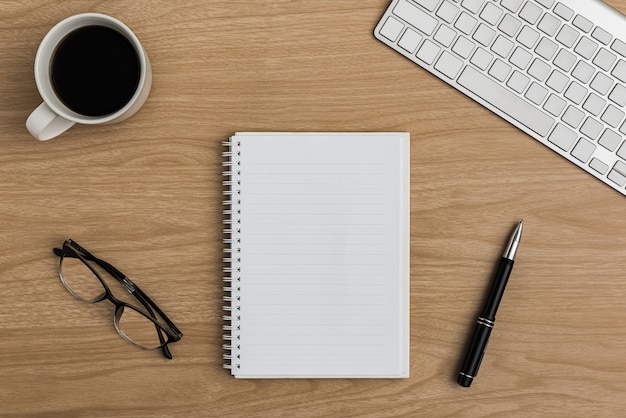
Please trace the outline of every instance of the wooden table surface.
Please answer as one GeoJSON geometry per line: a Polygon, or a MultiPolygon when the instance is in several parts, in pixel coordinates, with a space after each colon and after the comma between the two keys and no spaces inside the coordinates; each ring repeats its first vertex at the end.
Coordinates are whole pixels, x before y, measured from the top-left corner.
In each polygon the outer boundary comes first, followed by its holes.
{"type": "MultiPolygon", "coordinates": [[[[0,9],[0,414],[8,416],[320,416],[623,416],[626,405],[626,259],[626,198],[550,151],[537,142],[375,40],[371,32],[389,2],[385,0],[137,1],[3,1],[0,9]],[[222,369],[221,328],[221,142],[237,131],[405,131],[411,133],[411,378],[403,380],[236,380],[222,369]],[[127,122],[108,126],[76,126],[58,138],[43,144],[31,138],[23,123],[41,100],[33,79],[33,63],[38,44],[49,29],[61,19],[80,12],[102,12],[118,18],[134,29],[153,63],[154,85],[146,105],[127,122]],[[173,361],[123,342],[113,328],[111,304],[87,305],[74,299],[60,283],[53,249],[70,237],[130,275],[171,317],[186,335],[172,347],[173,361]],[[455,383],[460,357],[509,233],[521,217],[525,222],[523,241],[479,377],[468,390],[455,383]]],[[[626,0],[610,0],[612,5],[626,13],[626,0]]]]}

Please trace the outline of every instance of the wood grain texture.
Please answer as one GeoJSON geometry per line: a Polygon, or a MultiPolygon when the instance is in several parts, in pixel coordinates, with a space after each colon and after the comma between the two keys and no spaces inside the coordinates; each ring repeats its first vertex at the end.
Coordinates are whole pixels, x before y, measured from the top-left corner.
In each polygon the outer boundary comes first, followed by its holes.
{"type": "MultiPolygon", "coordinates": [[[[7,416],[268,416],[618,416],[626,409],[626,352],[625,199],[374,39],[371,32],[386,6],[387,0],[337,0],[181,1],[29,1],[0,1],[0,320],[0,414],[7,416]],[[406,380],[234,380],[221,367],[221,142],[236,131],[406,131],[411,132],[411,378],[406,380]],[[40,101],[33,78],[34,55],[41,38],[57,21],[80,12],[103,12],[121,19],[137,33],[152,61],[155,85],[143,110],[122,124],[96,127],[78,126],[51,142],[38,143],[27,133],[23,122],[40,101]],[[171,349],[175,359],[166,362],[158,353],[136,350],[113,331],[111,306],[85,306],[71,297],[59,282],[52,248],[70,237],[127,273],[173,318],[186,336],[171,349]],[[480,375],[468,391],[455,382],[460,357],[508,235],[519,218],[526,220],[523,241],[480,375]]],[[[611,0],[613,6],[626,12],[626,0],[611,0]]]]}

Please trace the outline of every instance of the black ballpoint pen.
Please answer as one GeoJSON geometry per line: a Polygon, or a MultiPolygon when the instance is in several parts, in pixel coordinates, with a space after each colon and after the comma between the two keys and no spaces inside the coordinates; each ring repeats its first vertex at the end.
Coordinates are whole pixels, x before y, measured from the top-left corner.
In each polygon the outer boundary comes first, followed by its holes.
{"type": "Polygon", "coordinates": [[[482,313],[478,319],[474,333],[458,378],[458,383],[464,387],[469,387],[476,376],[486,348],[495,320],[495,316],[503,294],[514,263],[514,259],[521,239],[523,224],[523,219],[516,228],[510,239],[502,258],[499,270],[494,281],[488,298],[482,313]]]}

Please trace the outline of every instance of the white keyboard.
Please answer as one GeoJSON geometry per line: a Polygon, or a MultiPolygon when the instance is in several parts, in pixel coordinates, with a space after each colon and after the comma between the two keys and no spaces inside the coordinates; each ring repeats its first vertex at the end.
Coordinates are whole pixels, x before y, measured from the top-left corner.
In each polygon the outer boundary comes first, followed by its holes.
{"type": "Polygon", "coordinates": [[[548,147],[626,196],[626,107],[626,16],[598,0],[393,0],[375,29],[376,38],[527,133],[548,147]]]}

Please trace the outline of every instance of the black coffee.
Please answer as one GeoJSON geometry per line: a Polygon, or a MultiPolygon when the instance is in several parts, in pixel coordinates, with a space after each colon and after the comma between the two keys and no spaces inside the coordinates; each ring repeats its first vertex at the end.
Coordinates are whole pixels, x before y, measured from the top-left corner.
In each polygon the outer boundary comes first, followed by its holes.
{"type": "Polygon", "coordinates": [[[134,47],[126,37],[113,29],[102,26],[86,26],[69,33],[59,44],[51,62],[51,80],[57,95],[66,106],[79,114],[98,117],[107,115],[118,111],[128,103],[137,89],[140,78],[140,64],[138,55],[134,47]]]}

